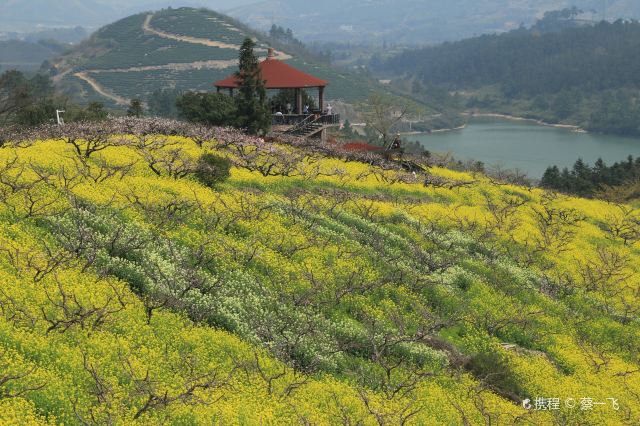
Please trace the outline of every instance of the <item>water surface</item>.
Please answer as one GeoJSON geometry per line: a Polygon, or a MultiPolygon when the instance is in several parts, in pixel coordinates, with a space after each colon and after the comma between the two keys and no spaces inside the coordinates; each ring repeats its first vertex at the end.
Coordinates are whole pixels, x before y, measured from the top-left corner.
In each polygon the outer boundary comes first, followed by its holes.
{"type": "Polygon", "coordinates": [[[441,153],[450,152],[458,159],[473,159],[481,161],[488,165],[500,165],[507,168],[518,168],[533,178],[540,178],[549,165],[557,165],[561,167],[571,167],[577,159],[581,158],[592,165],[600,156],[608,164],[624,160],[630,155],[640,156],[640,139],[607,135],[578,133],[569,130],[538,125],[533,123],[487,118],[474,118],[464,129],[443,133],[408,135],[407,140],[417,140],[429,151],[441,153]]]}

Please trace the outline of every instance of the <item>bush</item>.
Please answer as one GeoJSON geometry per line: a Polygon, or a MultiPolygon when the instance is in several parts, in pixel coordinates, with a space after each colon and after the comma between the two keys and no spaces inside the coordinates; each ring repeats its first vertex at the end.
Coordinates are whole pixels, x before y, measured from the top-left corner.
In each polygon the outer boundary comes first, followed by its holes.
{"type": "Polygon", "coordinates": [[[89,122],[98,121],[103,121],[107,119],[108,115],[108,111],[105,110],[103,103],[99,102],[90,102],[86,108],[81,110],[73,117],[73,121],[89,122]]]}
{"type": "Polygon", "coordinates": [[[229,159],[212,154],[205,154],[200,157],[197,165],[195,173],[198,180],[205,186],[212,187],[219,183],[223,182],[229,178],[230,176],[231,163],[229,159]]]}
{"type": "Polygon", "coordinates": [[[526,397],[526,393],[512,371],[506,357],[494,350],[486,350],[473,355],[468,365],[469,371],[477,378],[487,384],[498,394],[506,398],[517,402],[526,397]]]}
{"type": "Polygon", "coordinates": [[[218,126],[227,126],[234,123],[236,114],[236,107],[233,98],[224,94],[216,93],[202,93],[188,92],[177,98],[176,105],[180,116],[190,122],[218,126]]]}

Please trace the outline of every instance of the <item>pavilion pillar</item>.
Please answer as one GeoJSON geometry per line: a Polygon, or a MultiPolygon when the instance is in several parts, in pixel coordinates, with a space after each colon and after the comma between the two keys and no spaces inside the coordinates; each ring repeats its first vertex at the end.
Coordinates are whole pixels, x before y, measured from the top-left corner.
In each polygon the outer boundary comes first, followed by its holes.
{"type": "Polygon", "coordinates": [[[232,98],[234,95],[234,90],[233,88],[229,88],[229,93],[232,98]]]}
{"type": "Polygon", "coordinates": [[[297,88],[295,93],[296,95],[296,114],[301,115],[303,111],[302,100],[302,89],[298,88],[297,88]]]}
{"type": "Polygon", "coordinates": [[[321,114],[323,114],[324,110],[324,87],[319,87],[319,109],[321,114]]]}
{"type": "Polygon", "coordinates": [[[221,88],[218,86],[216,86],[216,92],[219,93],[220,93],[221,88]]]}

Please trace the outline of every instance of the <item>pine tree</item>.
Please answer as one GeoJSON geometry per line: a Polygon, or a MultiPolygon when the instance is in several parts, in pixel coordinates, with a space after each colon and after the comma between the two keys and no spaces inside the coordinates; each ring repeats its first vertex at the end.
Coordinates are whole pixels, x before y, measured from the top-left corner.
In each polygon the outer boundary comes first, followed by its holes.
{"type": "Polygon", "coordinates": [[[547,168],[541,180],[541,187],[549,189],[561,189],[561,176],[560,171],[558,167],[554,165],[554,166],[547,168]]]}
{"type": "Polygon", "coordinates": [[[271,118],[269,109],[266,100],[266,95],[265,82],[262,77],[258,59],[254,53],[255,42],[248,37],[243,43],[240,52],[240,60],[239,71],[235,74],[240,82],[239,95],[236,101],[238,114],[237,123],[238,127],[245,129],[249,134],[264,134],[268,132],[271,124],[271,118]]]}
{"type": "Polygon", "coordinates": [[[141,101],[138,99],[135,99],[131,100],[130,105],[127,111],[127,116],[132,117],[142,117],[144,114],[144,108],[141,101]]]}

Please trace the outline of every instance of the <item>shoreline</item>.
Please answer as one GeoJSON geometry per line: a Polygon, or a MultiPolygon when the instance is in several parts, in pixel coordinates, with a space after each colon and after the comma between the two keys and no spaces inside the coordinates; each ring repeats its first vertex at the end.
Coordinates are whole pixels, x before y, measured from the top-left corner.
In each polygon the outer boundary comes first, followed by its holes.
{"type": "Polygon", "coordinates": [[[463,115],[466,115],[472,118],[474,117],[478,117],[499,118],[511,121],[529,122],[547,127],[551,127],[556,128],[570,130],[577,133],[588,133],[587,131],[576,125],[572,125],[555,123],[548,123],[538,119],[519,117],[511,115],[498,113],[463,113],[463,115]]]}
{"type": "MultiPolygon", "coordinates": [[[[542,126],[568,130],[574,133],[590,133],[579,126],[566,124],[552,123],[545,122],[541,120],[530,118],[520,117],[506,114],[496,113],[476,113],[464,112],[460,114],[472,118],[496,118],[510,121],[521,122],[526,122],[542,126]]],[[[463,130],[467,127],[468,123],[464,124],[464,125],[454,128],[439,129],[428,132],[415,131],[407,132],[401,132],[401,136],[407,136],[423,134],[434,134],[451,132],[459,130],[463,130]]]]}
{"type": "Polygon", "coordinates": [[[405,136],[417,135],[426,134],[443,133],[466,129],[467,125],[468,124],[462,124],[464,125],[454,128],[441,129],[433,130],[429,131],[431,132],[417,131],[405,132],[401,132],[400,135],[405,136]]]}
{"type": "Polygon", "coordinates": [[[462,130],[466,128],[467,126],[467,124],[462,124],[464,125],[455,128],[443,129],[432,130],[430,133],[444,133],[453,131],[462,130]]]}

